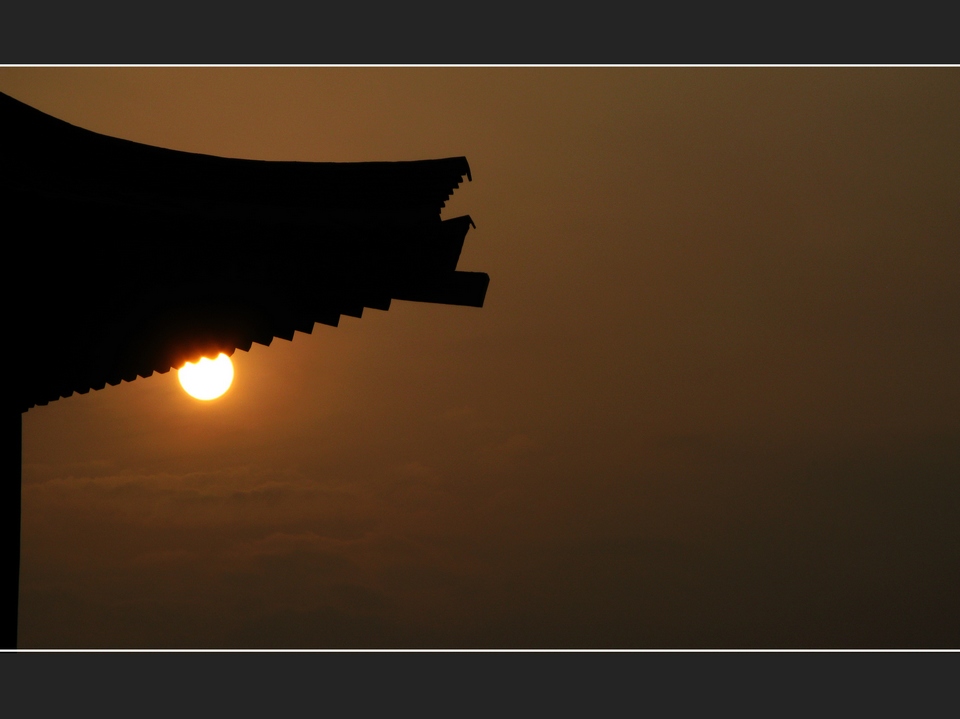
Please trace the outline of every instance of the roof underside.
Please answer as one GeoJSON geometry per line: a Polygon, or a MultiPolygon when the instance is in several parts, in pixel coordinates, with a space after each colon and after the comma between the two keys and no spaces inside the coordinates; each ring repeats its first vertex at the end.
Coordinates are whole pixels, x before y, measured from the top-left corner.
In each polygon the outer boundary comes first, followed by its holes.
{"type": "Polygon", "coordinates": [[[470,170],[465,158],[387,163],[303,163],[229,159],[163,149],[99,135],[52,118],[0,94],[0,193],[9,248],[18,248],[8,259],[22,281],[13,326],[30,358],[20,370],[19,410],[67,396],[168,370],[201,357],[249,349],[253,342],[269,344],[275,336],[290,340],[295,331],[311,332],[315,322],[336,325],[341,314],[359,317],[365,307],[388,310],[392,298],[482,307],[489,278],[486,274],[455,271],[462,246],[472,222],[468,216],[440,221],[440,209],[470,170]]]}

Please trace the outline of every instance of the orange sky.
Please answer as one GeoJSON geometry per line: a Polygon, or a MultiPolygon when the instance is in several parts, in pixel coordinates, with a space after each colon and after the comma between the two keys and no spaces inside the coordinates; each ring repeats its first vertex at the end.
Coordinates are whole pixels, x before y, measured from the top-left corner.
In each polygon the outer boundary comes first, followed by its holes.
{"type": "MultiPolygon", "coordinates": [[[[316,161],[407,160],[466,155],[475,179],[459,188],[443,214],[474,217],[458,269],[490,273],[484,309],[404,303],[235,356],[236,383],[223,399],[202,406],[184,394],[172,373],[61,400],[24,414],[20,647],[696,647],[953,646],[960,644],[960,372],[960,70],[948,69],[62,68],[0,68],[0,91],[83,128],[154,145],[231,157],[316,161]]],[[[183,253],[191,239],[172,237],[166,252],[183,253]]],[[[29,293],[56,293],[34,278],[29,293]]]]}

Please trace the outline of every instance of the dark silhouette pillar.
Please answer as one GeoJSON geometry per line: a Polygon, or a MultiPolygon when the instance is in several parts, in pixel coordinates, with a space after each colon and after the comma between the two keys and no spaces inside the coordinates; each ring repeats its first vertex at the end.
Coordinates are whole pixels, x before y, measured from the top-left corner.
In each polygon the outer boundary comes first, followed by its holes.
{"type": "Polygon", "coordinates": [[[16,437],[14,458],[12,446],[9,460],[10,474],[9,481],[5,481],[0,488],[0,497],[2,536],[0,543],[0,610],[0,648],[13,648],[17,647],[21,522],[21,492],[22,414],[18,411],[16,415],[16,427],[10,426],[10,435],[16,437]]]}

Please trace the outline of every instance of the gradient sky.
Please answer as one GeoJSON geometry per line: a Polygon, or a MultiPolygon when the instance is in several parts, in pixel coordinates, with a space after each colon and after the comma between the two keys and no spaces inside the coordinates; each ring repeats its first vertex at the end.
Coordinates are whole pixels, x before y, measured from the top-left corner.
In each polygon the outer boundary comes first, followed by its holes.
{"type": "MultiPolygon", "coordinates": [[[[314,161],[409,160],[466,155],[475,179],[458,189],[443,215],[475,218],[458,268],[490,273],[484,309],[406,303],[235,355],[236,381],[224,399],[203,405],[183,394],[173,372],[32,408],[23,418],[23,525],[19,643],[26,647],[960,647],[960,104],[958,68],[6,68],[0,68],[0,91],[80,127],[149,144],[228,157],[314,161]]],[[[33,277],[23,301],[46,301],[58,291],[33,277]]],[[[165,251],[189,257],[190,238],[171,237],[165,251]]]]}

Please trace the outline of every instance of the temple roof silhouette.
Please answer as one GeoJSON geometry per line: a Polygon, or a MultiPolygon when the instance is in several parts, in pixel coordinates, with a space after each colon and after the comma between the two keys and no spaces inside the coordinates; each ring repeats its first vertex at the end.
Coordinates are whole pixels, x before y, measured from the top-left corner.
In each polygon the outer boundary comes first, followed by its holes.
{"type": "Polygon", "coordinates": [[[16,344],[17,400],[20,411],[67,396],[170,370],[201,357],[249,349],[254,342],[268,345],[276,337],[291,339],[295,331],[311,332],[315,322],[336,326],[341,315],[360,317],[365,308],[388,309],[393,299],[482,307],[489,280],[488,274],[456,270],[465,237],[473,223],[468,216],[441,221],[441,208],[471,170],[464,157],[404,162],[323,163],[265,161],[225,158],[160,148],[99,134],[67,124],[0,93],[0,178],[9,264],[18,282],[11,339],[16,344]]]}

